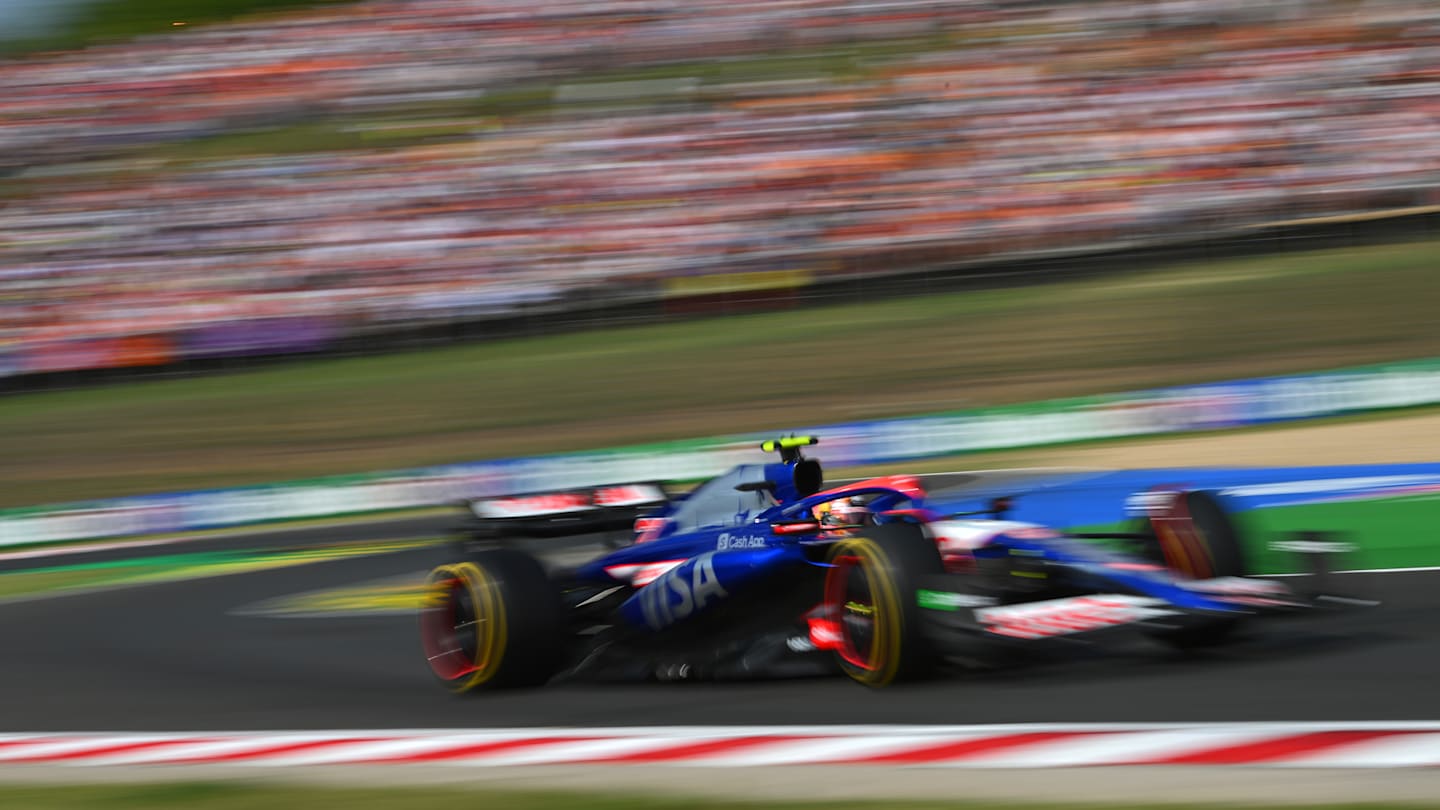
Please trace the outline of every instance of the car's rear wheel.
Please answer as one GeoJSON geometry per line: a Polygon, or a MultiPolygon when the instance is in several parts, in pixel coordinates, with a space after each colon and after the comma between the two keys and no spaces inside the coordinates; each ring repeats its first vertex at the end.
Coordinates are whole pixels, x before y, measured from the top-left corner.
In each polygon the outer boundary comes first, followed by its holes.
{"type": "Polygon", "coordinates": [[[880,687],[925,675],[933,666],[935,658],[923,635],[914,582],[921,576],[945,572],[935,542],[914,524],[890,524],[867,529],[865,534],[839,541],[830,549],[825,587],[825,612],[840,636],[834,652],[838,666],[848,677],[867,686],[880,687]]]}
{"type": "Polygon", "coordinates": [[[432,674],[450,691],[461,694],[480,690],[542,685],[558,670],[563,653],[561,596],[538,561],[528,554],[508,549],[493,549],[470,554],[465,560],[436,567],[428,577],[426,602],[419,615],[422,647],[432,674]]]}

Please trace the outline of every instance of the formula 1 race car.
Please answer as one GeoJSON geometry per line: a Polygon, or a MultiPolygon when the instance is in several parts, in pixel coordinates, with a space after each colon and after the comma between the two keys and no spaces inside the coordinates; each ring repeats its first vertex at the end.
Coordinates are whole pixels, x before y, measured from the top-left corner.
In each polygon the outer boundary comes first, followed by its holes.
{"type": "Polygon", "coordinates": [[[1271,580],[1248,578],[1238,526],[1216,495],[1205,491],[1152,491],[1131,499],[1144,507],[1128,532],[1077,534],[1007,519],[1011,499],[995,498],[980,512],[955,512],[930,499],[919,476],[885,476],[826,489],[820,463],[802,454],[814,437],[765,441],[763,450],[781,454],[778,463],[740,465],[677,497],[655,484],[635,484],[474,501],[467,504],[472,521],[457,543],[454,560],[433,569],[420,619],[423,650],[435,677],[454,692],[538,685],[561,678],[671,680],[801,676],[840,672],[867,686],[881,687],[928,673],[948,661],[976,660],[1011,645],[1031,645],[1057,639],[1094,640],[1126,628],[1181,647],[1217,644],[1246,619],[1264,614],[1299,611],[1326,603],[1271,580]],[[628,544],[574,567],[548,567],[526,547],[541,536],[609,531],[633,526],[628,544]]]}

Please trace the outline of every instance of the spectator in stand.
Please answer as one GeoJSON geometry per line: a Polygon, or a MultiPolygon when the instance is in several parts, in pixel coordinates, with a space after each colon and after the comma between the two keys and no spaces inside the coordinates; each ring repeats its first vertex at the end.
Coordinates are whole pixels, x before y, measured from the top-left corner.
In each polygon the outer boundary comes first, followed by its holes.
{"type": "Polygon", "coordinates": [[[350,330],[487,314],[673,276],[791,267],[838,273],[890,272],[1036,251],[1160,239],[1307,215],[1351,213],[1433,199],[1440,168],[1440,8],[1425,2],[1192,3],[1127,0],[1062,5],[928,0],[889,3],[747,0],[738,2],[379,0],[0,63],[0,168],[20,173],[27,190],[0,202],[0,346],[23,352],[59,341],[188,331],[255,319],[306,318],[350,330]],[[901,38],[930,43],[875,50],[861,75],[763,83],[708,83],[700,97],[604,111],[557,106],[445,144],[172,164],[153,158],[126,161],[127,149],[313,116],[452,102],[519,82],[562,84],[597,68],[630,71],[692,58],[759,56],[793,46],[818,49],[901,38]],[[81,162],[98,154],[116,158],[94,170],[81,162]]]}

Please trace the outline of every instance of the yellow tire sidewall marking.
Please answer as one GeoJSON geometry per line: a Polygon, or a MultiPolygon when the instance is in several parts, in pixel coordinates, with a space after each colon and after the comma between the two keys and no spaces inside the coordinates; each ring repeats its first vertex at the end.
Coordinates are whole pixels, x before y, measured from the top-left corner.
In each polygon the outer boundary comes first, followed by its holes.
{"type": "Polygon", "coordinates": [[[447,575],[464,583],[470,594],[475,613],[476,651],[474,663],[476,669],[465,678],[452,683],[450,688],[456,692],[465,692],[478,688],[493,679],[500,668],[508,641],[508,630],[504,602],[498,584],[483,567],[471,562],[438,567],[432,576],[447,575]]]}
{"type": "Polygon", "coordinates": [[[854,679],[868,686],[881,687],[891,683],[898,673],[903,635],[903,614],[897,586],[889,573],[890,567],[888,557],[878,545],[868,538],[858,537],[842,542],[832,556],[850,555],[857,557],[866,572],[875,606],[873,634],[867,669],[862,670],[848,664],[844,665],[845,671],[854,679]]]}

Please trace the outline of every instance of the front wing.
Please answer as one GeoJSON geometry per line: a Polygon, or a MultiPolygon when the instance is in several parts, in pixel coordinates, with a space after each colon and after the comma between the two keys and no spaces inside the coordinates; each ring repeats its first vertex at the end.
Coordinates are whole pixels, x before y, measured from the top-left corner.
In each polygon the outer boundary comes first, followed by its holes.
{"type": "MultiPolygon", "coordinates": [[[[1295,613],[1322,607],[1341,606],[1336,597],[1311,597],[1298,594],[1282,584],[1266,580],[1232,577],[1180,583],[1185,592],[1203,596],[1208,607],[1183,606],[1158,597],[1126,593],[1096,593],[1000,605],[996,599],[967,590],[964,576],[947,575],[929,578],[915,593],[927,637],[943,652],[951,652],[979,640],[1030,642],[1049,640],[1089,640],[1115,630],[1134,629],[1172,630],[1221,619],[1295,613]]],[[[1348,606],[1359,606],[1359,600],[1350,600],[1348,606]]]]}

